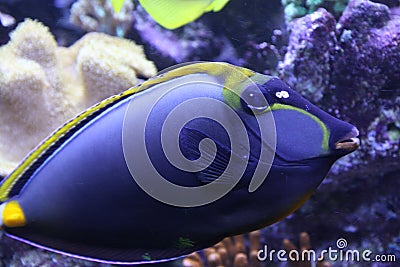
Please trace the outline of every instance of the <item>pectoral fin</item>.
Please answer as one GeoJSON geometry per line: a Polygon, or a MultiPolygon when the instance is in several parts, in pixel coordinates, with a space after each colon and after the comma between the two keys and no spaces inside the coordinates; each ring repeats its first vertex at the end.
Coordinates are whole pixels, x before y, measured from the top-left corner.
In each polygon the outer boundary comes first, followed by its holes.
{"type": "MultiPolygon", "coordinates": [[[[205,184],[216,181],[219,183],[234,183],[233,174],[226,170],[231,156],[231,151],[229,147],[214,140],[209,139],[199,145],[201,141],[208,138],[205,134],[195,129],[184,127],[181,132],[181,146],[184,153],[189,159],[200,159],[196,161],[205,168],[198,172],[197,176],[200,181],[205,184]],[[213,162],[209,165],[207,165],[208,162],[213,162]],[[200,153],[199,147],[200,147],[202,153],[200,153]]],[[[232,158],[233,160],[238,157],[233,154],[232,158]]]]}

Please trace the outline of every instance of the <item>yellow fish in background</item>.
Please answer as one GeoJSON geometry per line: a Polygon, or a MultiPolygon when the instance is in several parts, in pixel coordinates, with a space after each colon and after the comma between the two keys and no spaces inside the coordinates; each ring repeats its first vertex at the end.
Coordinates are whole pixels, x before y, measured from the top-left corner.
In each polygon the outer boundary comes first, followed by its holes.
{"type": "Polygon", "coordinates": [[[114,9],[115,13],[119,13],[125,1],[126,0],[111,0],[111,3],[114,9]]]}
{"type": "Polygon", "coordinates": [[[145,10],[151,15],[154,20],[162,26],[168,29],[174,29],[178,28],[195,20],[205,13],[212,11],[217,12],[221,10],[230,0],[139,0],[140,3],[145,10]]]}

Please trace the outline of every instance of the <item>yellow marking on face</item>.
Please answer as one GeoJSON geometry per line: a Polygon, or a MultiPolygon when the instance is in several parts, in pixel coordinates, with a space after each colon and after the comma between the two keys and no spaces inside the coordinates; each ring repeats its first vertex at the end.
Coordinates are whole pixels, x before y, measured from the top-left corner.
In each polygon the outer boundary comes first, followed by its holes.
{"type": "Polygon", "coordinates": [[[253,83],[255,85],[259,84],[263,84],[270,80],[272,77],[256,73],[250,70],[243,68],[239,68],[235,69],[231,75],[228,75],[224,82],[224,89],[223,93],[224,99],[228,105],[235,109],[240,109],[241,107],[240,97],[243,90],[253,83]]]}
{"type": "Polygon", "coordinates": [[[329,149],[329,142],[330,132],[328,128],[326,126],[319,118],[312,114],[302,109],[293,106],[282,104],[276,103],[271,106],[267,108],[264,112],[272,111],[277,110],[291,110],[299,112],[311,118],[319,125],[323,132],[323,138],[321,148],[323,152],[327,152],[329,149]]]}

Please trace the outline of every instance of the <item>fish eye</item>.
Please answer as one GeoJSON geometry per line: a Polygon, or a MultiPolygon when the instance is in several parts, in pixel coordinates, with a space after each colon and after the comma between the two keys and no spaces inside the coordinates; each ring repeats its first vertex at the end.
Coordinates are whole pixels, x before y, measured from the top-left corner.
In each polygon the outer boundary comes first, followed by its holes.
{"type": "Polygon", "coordinates": [[[258,112],[263,111],[268,108],[269,105],[267,100],[260,88],[253,84],[247,87],[242,91],[241,95],[241,99],[242,105],[246,108],[244,109],[249,109],[253,111],[254,112],[258,112]]]}

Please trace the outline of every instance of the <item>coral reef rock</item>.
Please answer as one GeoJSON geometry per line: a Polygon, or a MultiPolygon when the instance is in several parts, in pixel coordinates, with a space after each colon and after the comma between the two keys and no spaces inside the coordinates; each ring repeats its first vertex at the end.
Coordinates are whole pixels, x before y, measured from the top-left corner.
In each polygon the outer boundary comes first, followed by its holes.
{"type": "MultiPolygon", "coordinates": [[[[305,230],[319,236],[321,240],[320,246],[325,247],[339,237],[347,237],[351,248],[366,249],[381,253],[399,253],[394,240],[398,240],[399,232],[395,225],[399,219],[396,211],[400,210],[400,198],[395,188],[399,187],[400,129],[400,21],[399,8],[390,8],[386,5],[365,0],[351,0],[337,23],[331,14],[321,9],[311,14],[295,20],[290,24],[291,32],[288,50],[281,65],[280,74],[291,86],[314,101],[321,107],[336,116],[354,123],[360,131],[361,146],[356,152],[341,159],[336,163],[314,196],[298,211],[276,226],[282,231],[289,232],[305,230]],[[309,223],[304,226],[305,219],[309,223]]],[[[398,266],[389,264],[376,266],[398,266]]]]}
{"type": "Polygon", "coordinates": [[[364,0],[351,0],[336,26],[332,15],[322,9],[320,9],[314,13],[293,21],[290,25],[291,33],[288,50],[283,61],[280,65],[283,78],[291,85],[316,102],[320,101],[324,95],[326,101],[320,102],[329,106],[335,105],[345,114],[354,119],[366,114],[370,117],[362,119],[364,127],[379,114],[380,99],[392,99],[400,89],[400,27],[400,16],[385,5],[364,0]],[[354,112],[345,112],[351,108],[354,112]]]}
{"type": "Polygon", "coordinates": [[[315,11],[319,8],[323,8],[326,9],[337,17],[343,12],[346,7],[348,0],[281,0],[281,2],[284,7],[285,19],[288,24],[291,21],[296,18],[298,18],[311,13],[315,11]]]}
{"type": "Polygon", "coordinates": [[[358,116],[365,115],[366,110],[371,116],[369,119],[378,115],[380,103],[374,104],[373,102],[378,99],[393,99],[393,96],[399,93],[400,89],[400,16],[391,13],[388,7],[384,5],[363,0],[352,0],[339,21],[337,33],[341,48],[333,61],[333,66],[334,72],[331,79],[335,83],[338,97],[342,99],[352,99],[351,108],[357,107],[358,111],[354,113],[358,116]],[[375,112],[372,112],[371,106],[375,112]]]}
{"type": "Polygon", "coordinates": [[[331,60],[333,54],[334,54],[337,43],[335,32],[336,23],[334,17],[324,9],[321,8],[317,11],[300,19],[293,21],[290,25],[291,32],[288,49],[282,67],[281,75],[286,82],[290,85],[300,89],[303,95],[310,99],[317,101],[323,97],[323,93],[328,90],[330,86],[331,60]]]}
{"type": "Polygon", "coordinates": [[[97,33],[88,34],[69,48],[58,47],[54,37],[44,25],[39,22],[27,19],[12,32],[10,42],[0,48],[0,114],[0,175],[5,176],[22,160],[24,156],[42,140],[64,122],[91,105],[109,96],[120,92],[138,83],[138,77],[149,77],[155,74],[157,70],[152,62],[146,60],[142,48],[130,41],[97,33]]]}

